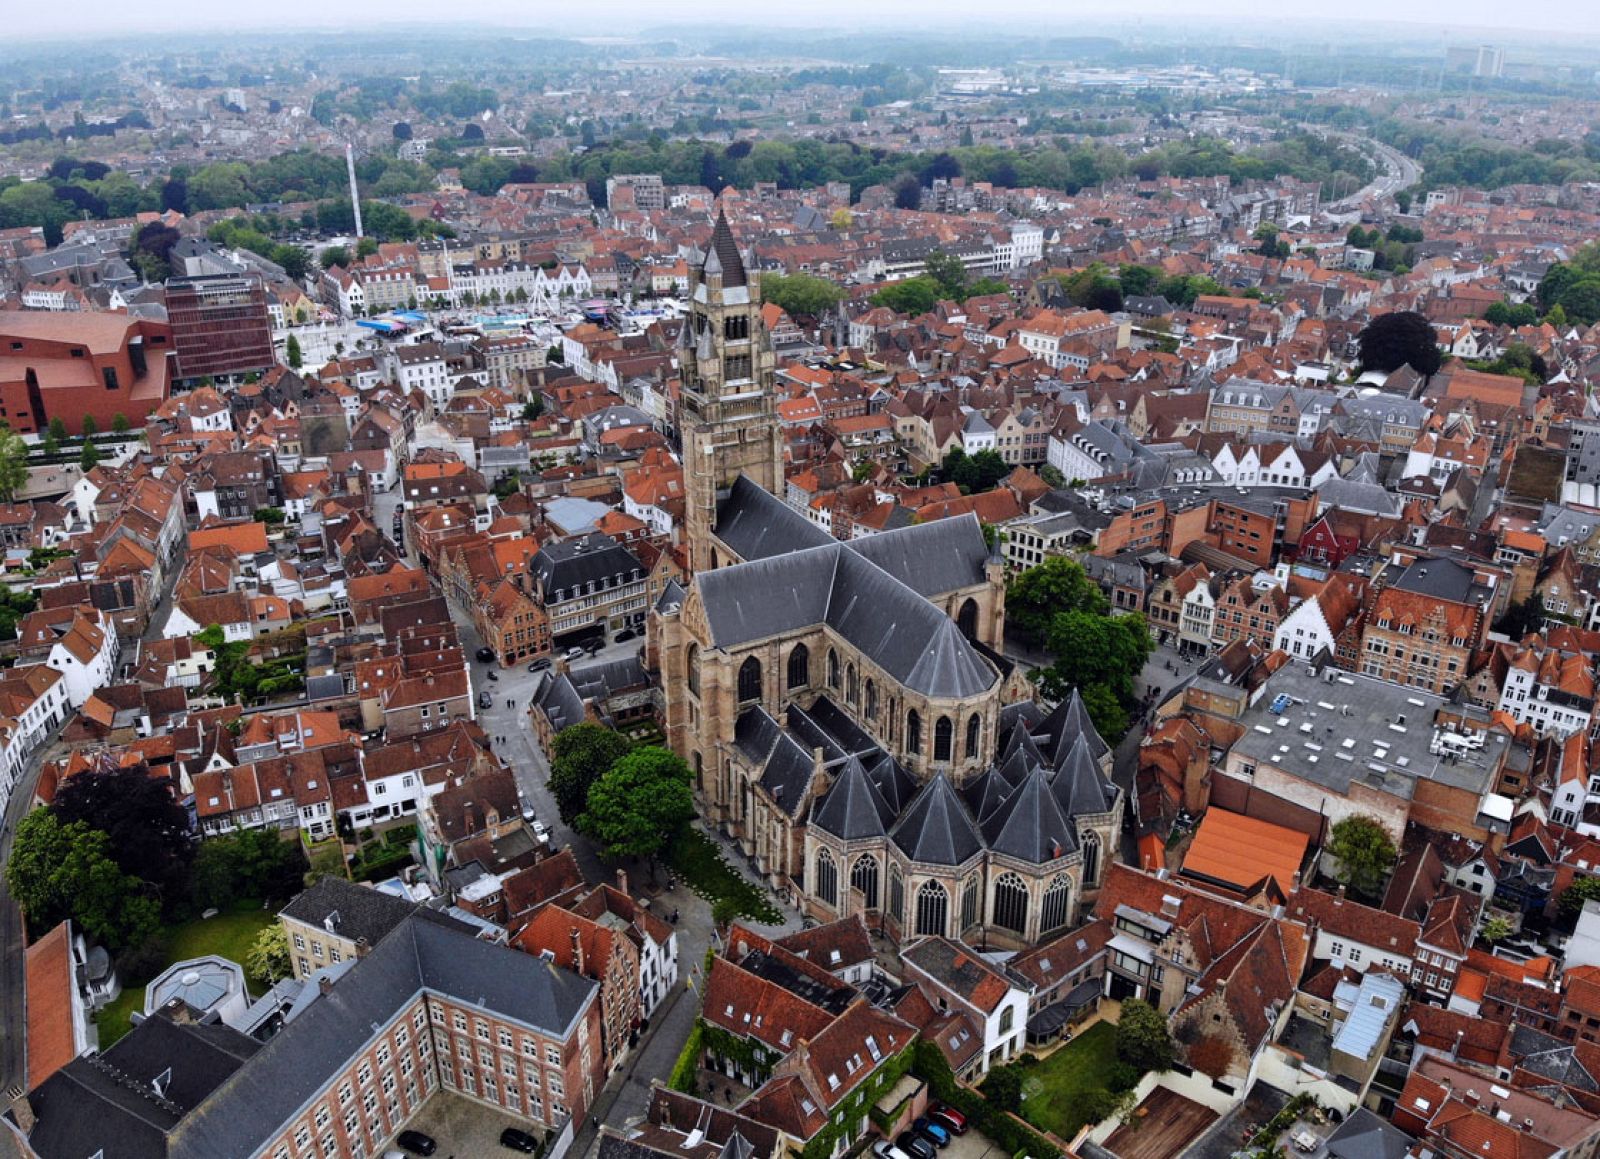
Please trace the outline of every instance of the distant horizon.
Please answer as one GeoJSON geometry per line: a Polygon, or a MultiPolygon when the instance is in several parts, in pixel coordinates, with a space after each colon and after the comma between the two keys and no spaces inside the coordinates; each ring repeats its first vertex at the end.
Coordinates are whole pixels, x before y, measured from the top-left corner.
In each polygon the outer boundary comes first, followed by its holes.
{"type": "MultiPolygon", "coordinates": [[[[1578,38],[1600,38],[1600,6],[1567,1],[1516,9],[1493,0],[1463,0],[1451,5],[1438,0],[1344,0],[1335,11],[1283,20],[1275,11],[1268,19],[1259,0],[1223,0],[1204,17],[1176,6],[1139,9],[1120,19],[1086,5],[1058,6],[1042,0],[1021,0],[977,27],[964,8],[932,8],[906,0],[877,0],[868,11],[840,0],[817,0],[807,8],[755,14],[723,0],[685,0],[666,6],[622,0],[606,7],[604,28],[566,8],[555,14],[534,13],[507,0],[480,0],[457,7],[454,20],[439,20],[435,7],[412,0],[349,0],[308,16],[299,10],[288,18],[255,17],[182,0],[155,9],[103,0],[84,0],[70,8],[70,28],[59,11],[38,5],[12,14],[10,40],[35,46],[156,33],[215,35],[402,32],[410,29],[509,32],[556,39],[620,39],[674,33],[715,22],[727,33],[758,31],[762,28],[806,29],[833,36],[855,32],[937,35],[959,30],[985,38],[1048,35],[1119,35],[1157,42],[1179,28],[1212,30],[1229,43],[1281,44],[1317,38],[1312,29],[1404,30],[1410,39],[1422,36],[1458,44],[1495,36],[1513,43],[1555,32],[1578,38]]],[[[795,56],[807,56],[803,42],[792,45],[795,56]]]]}

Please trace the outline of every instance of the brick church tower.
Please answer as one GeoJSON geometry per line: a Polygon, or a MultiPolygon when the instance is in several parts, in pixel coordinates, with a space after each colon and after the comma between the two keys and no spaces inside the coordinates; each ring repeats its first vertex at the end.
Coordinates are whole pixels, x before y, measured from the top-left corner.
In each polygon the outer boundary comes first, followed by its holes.
{"type": "Polygon", "coordinates": [[[783,484],[783,446],[773,389],[774,357],[769,336],[762,321],[759,271],[747,268],[724,214],[719,214],[707,252],[690,260],[690,312],[680,335],[678,357],[681,377],[680,422],[685,474],[687,542],[694,571],[708,570],[730,561],[716,558],[713,539],[718,501],[740,474],[781,499],[783,484]]]}

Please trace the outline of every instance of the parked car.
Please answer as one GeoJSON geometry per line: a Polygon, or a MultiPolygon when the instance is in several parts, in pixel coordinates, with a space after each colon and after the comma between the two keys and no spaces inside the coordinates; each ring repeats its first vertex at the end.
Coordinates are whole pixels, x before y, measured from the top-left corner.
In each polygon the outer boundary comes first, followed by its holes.
{"type": "Polygon", "coordinates": [[[477,703],[479,709],[489,709],[492,705],[492,696],[487,690],[479,691],[477,703]]]}
{"type": "Polygon", "coordinates": [[[536,819],[529,820],[529,826],[533,832],[535,838],[539,843],[548,845],[551,840],[551,833],[549,827],[544,823],[536,819]]]}
{"type": "Polygon", "coordinates": [[[874,1153],[881,1159],[910,1159],[904,1151],[887,1141],[880,1141],[874,1144],[874,1153]]]}
{"type": "Polygon", "coordinates": [[[615,635],[614,640],[619,643],[634,639],[637,634],[635,630],[631,628],[622,630],[615,635]]]}
{"type": "Polygon", "coordinates": [[[413,1130],[404,1130],[397,1136],[396,1141],[404,1150],[413,1154],[423,1156],[432,1156],[438,1148],[434,1139],[424,1133],[413,1130]]]}
{"type": "Polygon", "coordinates": [[[563,658],[569,662],[575,660],[583,658],[586,654],[583,648],[578,647],[574,647],[566,650],[563,658]]]}
{"type": "Polygon", "coordinates": [[[475,655],[476,660],[481,663],[494,663],[496,656],[493,650],[485,646],[477,649],[475,655]]]}
{"type": "Polygon", "coordinates": [[[501,1146],[519,1152],[530,1154],[536,1153],[539,1145],[538,1140],[530,1134],[515,1128],[508,1127],[501,1132],[499,1139],[501,1146]]]}
{"type": "Polygon", "coordinates": [[[931,1121],[926,1117],[920,1117],[913,1123],[912,1130],[933,1142],[937,1147],[942,1148],[949,1144],[951,1137],[947,1130],[931,1121]]]}
{"type": "Polygon", "coordinates": [[[551,666],[552,662],[550,658],[546,657],[531,662],[527,667],[528,673],[535,673],[546,670],[551,666]]]}
{"type": "Polygon", "coordinates": [[[941,1103],[933,1106],[929,1113],[930,1120],[955,1135],[961,1135],[966,1133],[968,1125],[965,1115],[957,1109],[941,1103]]]}
{"type": "Polygon", "coordinates": [[[937,1152],[935,1146],[928,1140],[920,1136],[913,1131],[907,1130],[899,1135],[895,1141],[896,1145],[915,1159],[935,1159],[937,1152]]]}

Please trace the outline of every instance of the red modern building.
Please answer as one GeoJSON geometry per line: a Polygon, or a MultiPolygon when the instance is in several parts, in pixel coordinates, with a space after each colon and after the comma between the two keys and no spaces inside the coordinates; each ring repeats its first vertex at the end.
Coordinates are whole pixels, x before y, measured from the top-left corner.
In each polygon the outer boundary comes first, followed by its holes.
{"type": "Polygon", "coordinates": [[[169,325],[116,313],[50,312],[0,312],[0,418],[19,434],[41,433],[53,418],[60,417],[73,435],[81,430],[84,418],[91,415],[101,431],[111,430],[115,416],[121,413],[136,427],[169,396],[173,336],[169,325]]]}
{"type": "Polygon", "coordinates": [[[170,279],[166,285],[166,306],[177,352],[177,376],[182,379],[236,375],[265,371],[276,364],[264,284],[256,274],[223,274],[170,279]]]}

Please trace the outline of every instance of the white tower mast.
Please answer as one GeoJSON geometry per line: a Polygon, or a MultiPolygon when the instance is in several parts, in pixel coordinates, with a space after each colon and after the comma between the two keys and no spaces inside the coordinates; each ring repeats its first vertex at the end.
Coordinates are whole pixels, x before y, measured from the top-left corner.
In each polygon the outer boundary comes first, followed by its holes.
{"type": "Polygon", "coordinates": [[[347,141],[346,152],[347,170],[354,217],[355,235],[359,241],[364,235],[359,199],[353,153],[353,145],[347,141]]]}

